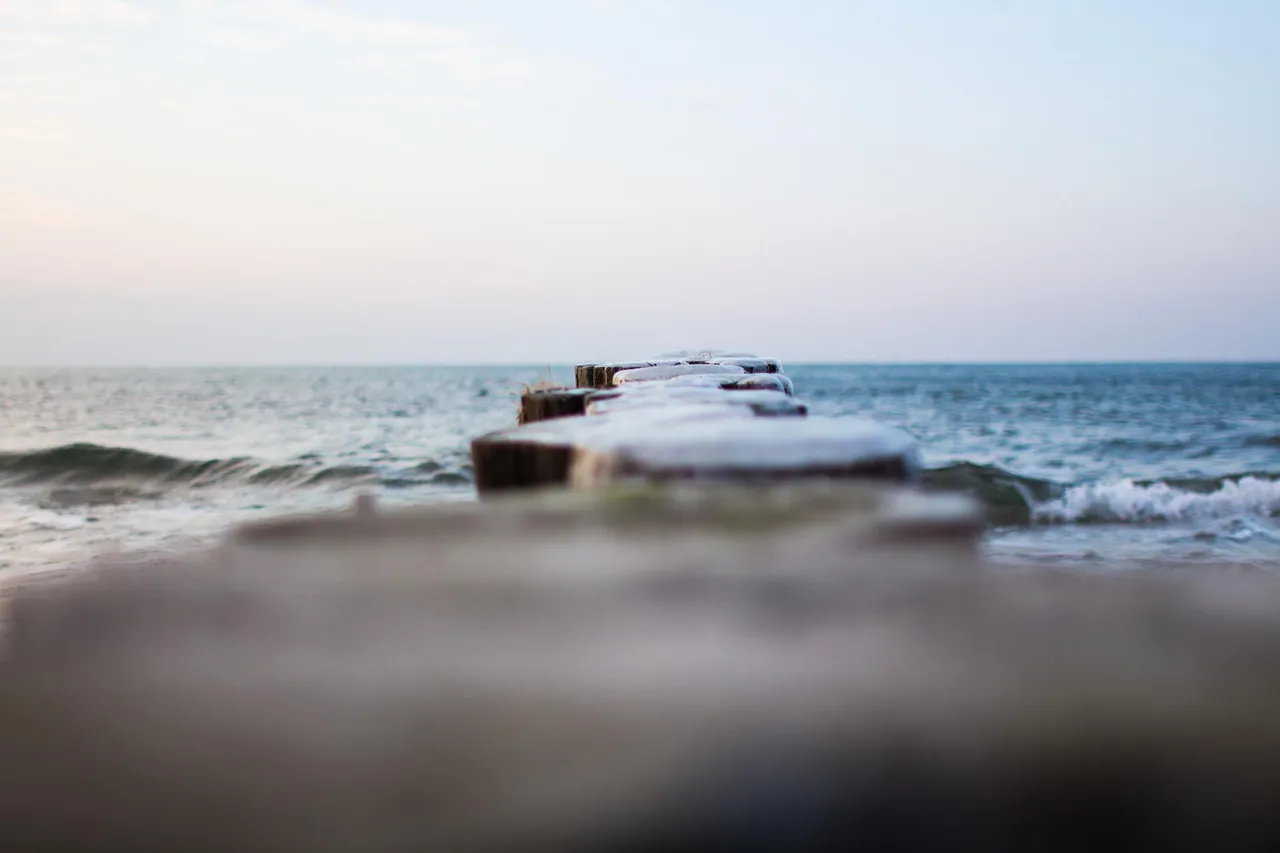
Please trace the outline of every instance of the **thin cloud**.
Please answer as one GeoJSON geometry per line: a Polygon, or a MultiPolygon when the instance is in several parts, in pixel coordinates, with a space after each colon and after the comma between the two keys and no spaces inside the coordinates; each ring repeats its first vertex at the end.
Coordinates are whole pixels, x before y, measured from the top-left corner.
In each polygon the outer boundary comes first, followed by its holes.
{"type": "Polygon", "coordinates": [[[445,67],[461,77],[524,77],[529,71],[527,64],[464,31],[407,19],[373,16],[309,4],[299,4],[292,9],[293,22],[302,29],[338,40],[408,49],[416,59],[445,67]]]}
{"type": "Polygon", "coordinates": [[[292,20],[298,27],[340,39],[381,42],[388,44],[404,44],[437,49],[456,49],[474,47],[473,39],[461,31],[403,19],[370,16],[311,4],[296,4],[289,13],[292,20]]]}
{"type": "Polygon", "coordinates": [[[140,7],[125,0],[0,0],[0,21],[31,25],[62,24],[66,25],[97,24],[141,25],[149,23],[152,19],[150,14],[140,7]]]}
{"type": "Polygon", "coordinates": [[[294,40],[286,34],[243,29],[215,29],[208,34],[207,40],[214,47],[248,53],[260,53],[272,51],[294,40]]]}
{"type": "Polygon", "coordinates": [[[73,46],[71,42],[63,36],[38,32],[23,31],[11,33],[0,33],[0,47],[4,48],[3,56],[7,59],[17,51],[44,51],[52,49],[63,49],[73,46]]]}
{"type": "MultiPolygon", "coordinates": [[[[289,0],[252,3],[226,4],[214,14],[224,15],[225,28],[214,32],[208,40],[219,48],[241,50],[270,50],[303,38],[320,39],[349,46],[352,50],[392,52],[407,65],[435,65],[464,80],[513,80],[527,77],[532,71],[532,65],[526,59],[463,30],[409,18],[367,14],[353,9],[289,0]]],[[[205,11],[214,11],[208,7],[198,7],[205,11]]]]}
{"type": "Polygon", "coordinates": [[[457,99],[437,96],[419,94],[409,95],[390,93],[369,96],[365,101],[372,106],[415,111],[421,110],[440,111],[450,111],[459,109],[461,105],[457,99]]]}
{"type": "MultiPolygon", "coordinates": [[[[23,144],[31,144],[48,145],[62,141],[66,138],[61,132],[44,127],[34,126],[11,125],[7,123],[0,127],[0,142],[23,144]]],[[[0,104],[4,103],[4,96],[0,93],[0,104]]]]}

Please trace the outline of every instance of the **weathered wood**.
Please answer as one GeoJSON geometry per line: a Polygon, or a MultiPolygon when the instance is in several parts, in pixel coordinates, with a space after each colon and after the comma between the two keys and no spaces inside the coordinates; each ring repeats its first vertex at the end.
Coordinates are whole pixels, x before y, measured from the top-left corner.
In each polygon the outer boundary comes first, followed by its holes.
{"type": "Polygon", "coordinates": [[[677,365],[680,361],[672,359],[652,360],[621,362],[613,362],[595,365],[592,371],[592,387],[606,389],[614,386],[614,377],[617,373],[628,370],[677,365]]]}
{"type": "Polygon", "coordinates": [[[573,388],[555,388],[553,389],[539,389],[527,391],[522,395],[518,418],[519,424],[529,424],[556,418],[584,414],[593,389],[573,388]]]}
{"type": "Polygon", "coordinates": [[[0,849],[43,851],[338,851],[711,850],[1025,850],[1251,853],[1280,847],[1280,585],[1267,575],[1156,572],[1109,576],[984,567],[974,546],[981,515],[971,502],[895,490],[813,484],[803,488],[639,489],[251,525],[216,553],[113,566],[14,593],[0,678],[0,849]]]}
{"type": "Polygon", "coordinates": [[[637,369],[653,366],[653,362],[647,361],[614,362],[596,365],[592,373],[592,383],[595,388],[608,388],[613,386],[613,377],[616,373],[624,370],[637,369]]]}
{"type": "Polygon", "coordinates": [[[776,360],[738,354],[705,353],[674,359],[580,365],[575,372],[580,388],[533,391],[522,398],[520,429],[501,431],[477,438],[472,445],[477,487],[482,496],[511,489],[557,486],[594,487],[622,480],[719,479],[739,480],[811,478],[913,480],[919,471],[914,441],[899,432],[875,425],[821,422],[802,426],[741,426],[742,416],[807,416],[808,407],[791,399],[795,389],[776,360]],[[532,429],[550,420],[590,413],[590,423],[559,422],[546,429],[532,429]]]}
{"type": "Polygon", "coordinates": [[[575,366],[575,385],[579,388],[589,388],[594,387],[592,379],[595,364],[583,364],[575,366]]]}
{"type": "Polygon", "coordinates": [[[472,442],[475,477],[481,496],[513,488],[556,486],[593,488],[624,480],[710,479],[715,480],[859,479],[863,478],[911,481],[919,477],[919,453],[916,441],[901,431],[870,422],[849,419],[756,417],[751,405],[709,405],[672,401],[663,405],[626,407],[612,413],[562,419],[488,434],[472,442]]]}
{"type": "MultiPolygon", "coordinates": [[[[606,441],[616,430],[614,417],[603,416],[579,417],[550,420],[486,434],[473,439],[471,446],[473,470],[477,491],[482,497],[502,491],[565,486],[569,484],[571,464],[576,443],[593,440],[606,441]]],[[[705,417],[750,416],[750,412],[738,407],[723,412],[717,407],[664,406],[625,415],[624,425],[652,427],[670,426],[705,417]]]]}
{"type": "Polygon", "coordinates": [[[478,494],[483,497],[492,493],[504,491],[535,489],[564,485],[568,482],[573,452],[572,446],[504,432],[480,437],[471,442],[471,451],[474,477],[478,494]]]}

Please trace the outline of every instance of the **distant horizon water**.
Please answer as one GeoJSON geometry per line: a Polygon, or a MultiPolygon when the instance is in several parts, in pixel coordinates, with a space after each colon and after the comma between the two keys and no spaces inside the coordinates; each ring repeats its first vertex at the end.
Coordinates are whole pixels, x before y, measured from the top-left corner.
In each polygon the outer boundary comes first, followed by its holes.
{"type": "MultiPolygon", "coordinates": [[[[570,369],[579,364],[593,363],[591,359],[578,360],[469,361],[335,362],[252,362],[94,363],[0,363],[0,371],[39,370],[234,370],[257,369],[265,370],[328,369],[506,368],[519,369],[544,368],[570,369]]],[[[785,365],[800,367],[1054,367],[1069,366],[1105,367],[1144,366],[1263,366],[1280,365],[1280,358],[1196,358],[1012,360],[797,359],[774,355],[785,365]]],[[[619,360],[615,357],[600,357],[596,362],[619,360]]],[[[648,358],[663,358],[661,353],[644,356],[648,358]]]]}

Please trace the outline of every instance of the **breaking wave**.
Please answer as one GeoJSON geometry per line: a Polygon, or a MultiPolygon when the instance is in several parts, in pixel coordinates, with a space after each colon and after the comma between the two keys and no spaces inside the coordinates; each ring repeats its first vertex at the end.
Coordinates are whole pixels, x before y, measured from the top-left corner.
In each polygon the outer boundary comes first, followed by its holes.
{"type": "Polygon", "coordinates": [[[58,495],[77,502],[92,503],[119,495],[150,494],[164,487],[206,487],[228,485],[300,487],[383,484],[403,487],[409,485],[449,485],[470,482],[469,468],[454,469],[435,461],[424,462],[411,469],[412,476],[392,475],[384,479],[377,468],[361,465],[322,466],[315,458],[283,464],[270,464],[247,457],[203,460],[190,460],[132,449],[81,443],[27,452],[0,453],[0,486],[58,486],[58,495]],[[127,489],[124,484],[148,487],[127,489]]]}
{"type": "Polygon", "coordinates": [[[985,505],[989,522],[1000,527],[1036,524],[1146,523],[1250,516],[1265,517],[1280,515],[1280,473],[1248,472],[1218,477],[1176,478],[1143,481],[1130,479],[1073,485],[1018,475],[995,466],[980,465],[966,462],[924,472],[924,484],[929,489],[964,492],[973,496],[985,505]]]}
{"type": "Polygon", "coordinates": [[[985,506],[989,523],[999,526],[1025,525],[1031,523],[1037,506],[1061,496],[1067,487],[1056,482],[1018,475],[995,466],[963,462],[924,472],[924,485],[929,490],[960,492],[973,496],[985,506]]]}
{"type": "Polygon", "coordinates": [[[1129,522],[1144,523],[1228,518],[1242,516],[1269,517],[1280,513],[1280,476],[1269,474],[1247,474],[1210,481],[1206,480],[1145,482],[1129,480],[1076,486],[1068,489],[1062,497],[1038,506],[1034,514],[1035,520],[1064,523],[1108,523],[1129,522]],[[1213,481],[1215,488],[1205,488],[1213,481]]]}

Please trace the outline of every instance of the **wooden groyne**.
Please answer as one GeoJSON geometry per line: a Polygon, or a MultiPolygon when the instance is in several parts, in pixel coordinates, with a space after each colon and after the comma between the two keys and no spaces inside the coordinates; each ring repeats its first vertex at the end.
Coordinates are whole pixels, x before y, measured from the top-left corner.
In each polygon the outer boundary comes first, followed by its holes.
{"type": "Polygon", "coordinates": [[[940,850],[1242,853],[1280,848],[1280,586],[1275,577],[1228,571],[1073,572],[988,565],[982,556],[983,511],[965,496],[921,493],[914,485],[919,453],[911,437],[876,424],[813,417],[787,384],[737,385],[785,376],[771,359],[727,358],[580,366],[580,388],[532,391],[522,403],[524,425],[476,439],[476,469],[488,501],[388,510],[362,499],[352,511],[247,524],[214,551],[146,560],[104,561],[57,581],[9,589],[0,657],[0,851],[416,853],[420,851],[744,851],[940,850]]]}
{"type": "Polygon", "coordinates": [[[578,365],[575,369],[577,387],[528,390],[521,398],[517,427],[478,437],[471,445],[478,492],[484,495],[510,490],[556,486],[593,487],[629,480],[654,481],[687,480],[720,481],[830,479],[876,479],[906,483],[919,475],[919,458],[915,440],[900,431],[876,423],[809,417],[809,407],[795,397],[795,389],[778,360],[748,355],[706,355],[680,358],[578,365]]]}

